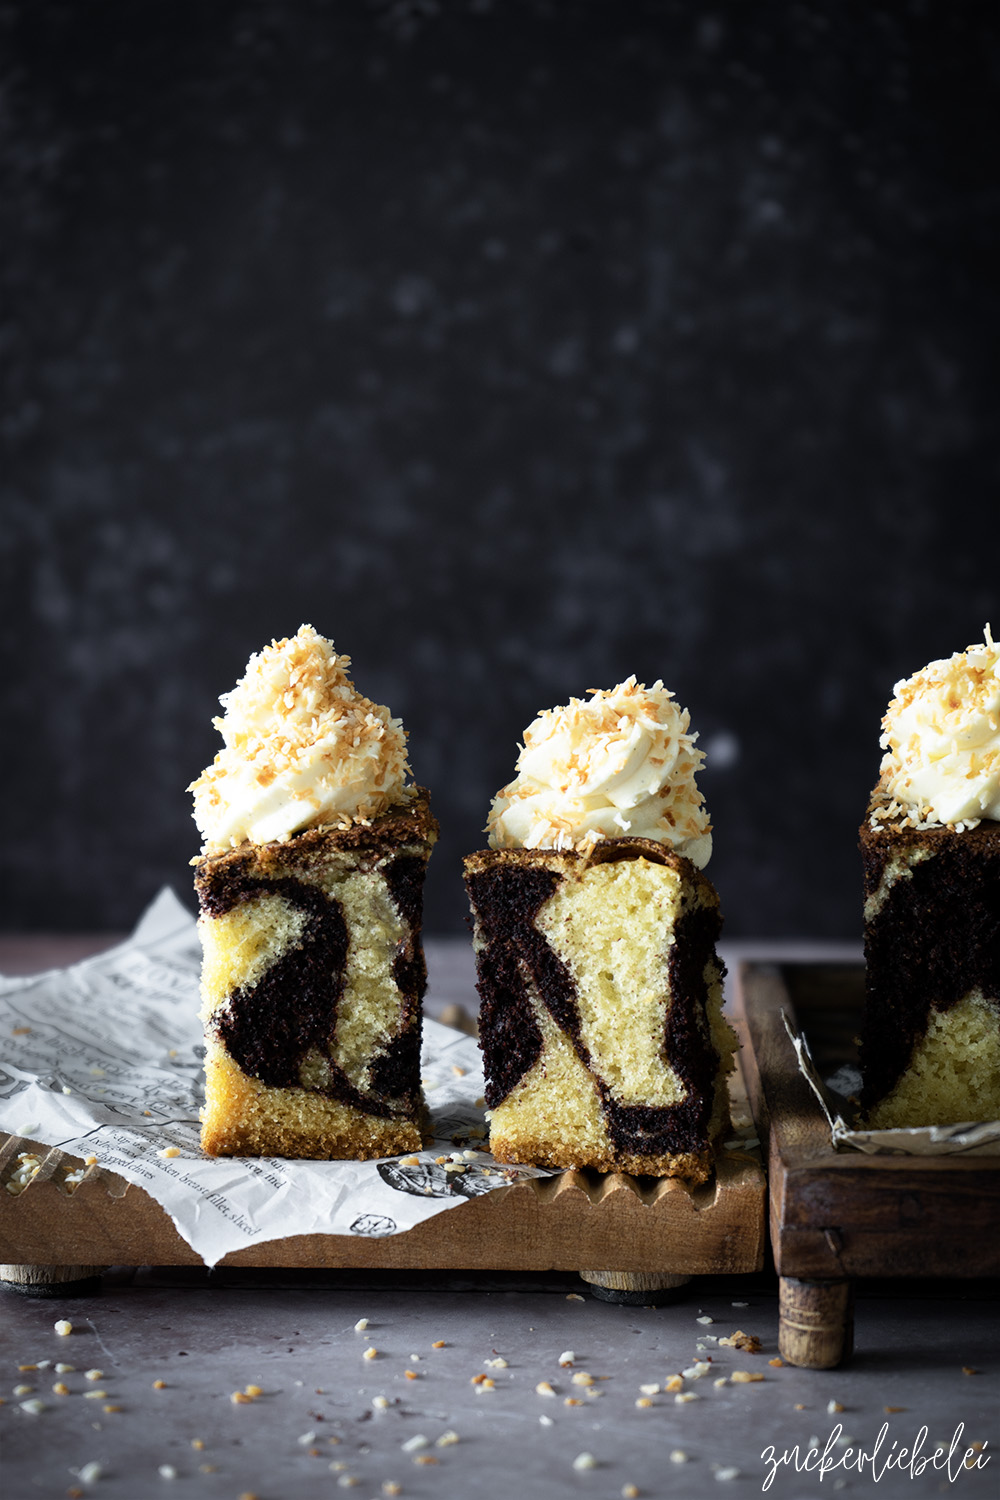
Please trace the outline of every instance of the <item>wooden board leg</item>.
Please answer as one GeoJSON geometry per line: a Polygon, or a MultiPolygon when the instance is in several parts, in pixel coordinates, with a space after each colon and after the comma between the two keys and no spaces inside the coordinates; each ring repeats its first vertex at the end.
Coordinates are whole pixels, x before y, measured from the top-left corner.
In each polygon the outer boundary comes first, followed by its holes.
{"type": "Polygon", "coordinates": [[[0,1286],[34,1297],[61,1297],[93,1294],[100,1289],[100,1276],[107,1267],[88,1265],[29,1265],[0,1263],[0,1286]]]}
{"type": "Polygon", "coordinates": [[[802,1280],[790,1277],[780,1277],[779,1354],[789,1363],[803,1368],[823,1369],[835,1367],[848,1359],[853,1351],[853,1321],[854,1283],[851,1279],[820,1281],[802,1280]]]}
{"type": "Polygon", "coordinates": [[[579,1272],[582,1279],[589,1284],[593,1295],[601,1300],[628,1305],[655,1306],[679,1300],[684,1294],[683,1290],[691,1280],[691,1276],[663,1273],[638,1273],[618,1271],[596,1271],[588,1270],[579,1272]]]}

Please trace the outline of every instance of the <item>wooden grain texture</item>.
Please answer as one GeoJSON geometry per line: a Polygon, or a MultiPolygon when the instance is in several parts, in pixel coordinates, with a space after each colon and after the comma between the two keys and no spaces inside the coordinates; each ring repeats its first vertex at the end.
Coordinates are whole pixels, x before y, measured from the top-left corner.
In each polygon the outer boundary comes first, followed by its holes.
{"type": "Polygon", "coordinates": [[[743,964],[737,978],[737,1010],[749,1039],[743,1063],[751,1106],[762,1140],[767,1143],[770,1230],[776,1268],[780,1275],[812,1280],[865,1276],[986,1276],[1000,1274],[1000,1156],[908,1157],[866,1155],[847,1148],[835,1150],[820,1106],[801,1074],[782,1020],[782,1009],[810,1035],[810,1021],[835,1008],[839,1012],[828,1034],[844,1033],[844,1017],[861,1002],[857,966],[843,966],[840,975],[828,965],[810,976],[807,966],[743,964]],[[805,1016],[797,1013],[792,994],[806,997],[805,1016]]]}
{"type": "MultiPolygon", "coordinates": [[[[348,1235],[311,1234],[270,1241],[226,1256],[223,1266],[352,1267],[395,1269],[581,1269],[687,1275],[750,1272],[763,1266],[766,1188],[761,1164],[750,1152],[721,1151],[714,1179],[696,1187],[675,1179],[638,1179],[623,1175],[572,1171],[550,1178],[528,1180],[467,1201],[404,1233],[379,1239],[348,1235]]],[[[200,1264],[200,1258],[178,1234],[165,1210],[147,1192],[98,1166],[90,1167],[72,1192],[65,1185],[66,1173],[81,1164],[60,1152],[11,1136],[0,1149],[0,1261],[21,1264],[200,1264]],[[15,1197],[4,1191],[20,1152],[29,1150],[44,1157],[39,1174],[15,1197]]]]}
{"type": "Polygon", "coordinates": [[[779,1354],[790,1363],[804,1368],[823,1369],[832,1368],[849,1358],[853,1348],[853,1317],[854,1283],[849,1280],[815,1282],[783,1277],[780,1282],[779,1307],[779,1354]]]}

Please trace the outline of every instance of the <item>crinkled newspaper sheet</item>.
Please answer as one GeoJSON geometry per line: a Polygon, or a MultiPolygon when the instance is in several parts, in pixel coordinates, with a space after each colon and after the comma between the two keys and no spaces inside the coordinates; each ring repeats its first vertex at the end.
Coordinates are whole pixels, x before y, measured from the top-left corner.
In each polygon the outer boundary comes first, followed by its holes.
{"type": "Polygon", "coordinates": [[[939,1126],[870,1130],[851,1129],[832,1101],[835,1094],[846,1096],[860,1088],[861,1078],[855,1069],[843,1068],[824,1083],[811,1055],[806,1037],[796,1029],[783,1009],[783,1023],[797,1055],[799,1069],[811,1087],[830,1126],[832,1145],[847,1146],[869,1154],[912,1155],[1000,1155],[1000,1122],[976,1122],[939,1126]]]}
{"type": "Polygon", "coordinates": [[[475,1149],[483,1131],[481,1055],[473,1038],[425,1018],[421,1069],[433,1130],[433,1145],[410,1156],[374,1162],[205,1157],[200,1148],[198,1111],[203,1098],[203,1039],[197,1015],[200,948],[194,922],[171,891],[163,891],[150,907],[131,937],[116,949],[63,970],[25,978],[0,978],[0,1128],[78,1157],[97,1156],[98,1163],[146,1190],[167,1211],[180,1234],[210,1267],[231,1251],[292,1235],[323,1233],[380,1237],[400,1233],[470,1198],[525,1177],[551,1175],[535,1169],[498,1167],[487,1152],[475,1149]],[[435,1159],[447,1155],[449,1171],[435,1159]]]}

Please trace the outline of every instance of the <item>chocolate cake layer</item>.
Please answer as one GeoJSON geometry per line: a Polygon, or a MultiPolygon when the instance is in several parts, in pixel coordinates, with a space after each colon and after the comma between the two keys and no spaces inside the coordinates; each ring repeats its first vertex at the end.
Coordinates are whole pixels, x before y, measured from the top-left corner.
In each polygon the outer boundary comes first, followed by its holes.
{"type": "Polygon", "coordinates": [[[366,1115],[387,1119],[413,1118],[419,1104],[420,1009],[426,981],[421,935],[423,874],[437,828],[423,791],[410,807],[344,830],[309,830],[288,840],[260,846],[246,844],[198,862],[195,881],[208,938],[214,923],[239,907],[272,897],[305,918],[294,942],[283,948],[252,982],[235,986],[212,1011],[206,1026],[246,1076],[275,1089],[300,1089],[339,1101],[366,1115]],[[398,915],[402,936],[391,962],[391,977],[401,999],[395,1036],[372,1052],[368,1067],[369,1087],[362,1090],[334,1059],[349,951],[366,937],[353,930],[336,892],[338,875],[361,875],[383,885],[398,915]]]}
{"type": "Polygon", "coordinates": [[[534,996],[573,1049],[596,1089],[612,1159],[629,1160],[694,1156],[708,1152],[720,1059],[711,1035],[708,1017],[709,976],[722,977],[714,949],[721,927],[717,897],[711,884],[689,861],[655,840],[624,838],[601,841],[587,856],[570,851],[532,850],[481,851],[466,858],[466,884],[476,918],[480,1032],[486,1075],[486,1104],[492,1110],[504,1102],[542,1057],[543,1039],[533,1005],[534,996]],[[667,1060],[684,1096],[670,1105],[623,1102],[597,1064],[583,1037],[575,978],[538,926],[539,913],[562,885],[599,866],[636,860],[668,867],[677,873],[685,893],[664,963],[665,997],[662,1035],[648,1037],[647,1050],[667,1060]]]}
{"type": "Polygon", "coordinates": [[[865,943],[867,995],[861,1054],[863,1082],[861,1105],[866,1114],[895,1089],[936,1014],[947,1013],[973,993],[995,1007],[1000,999],[1000,823],[984,819],[978,827],[957,832],[944,826],[915,831],[885,821],[873,830],[868,819],[859,830],[866,902],[865,943]]]}

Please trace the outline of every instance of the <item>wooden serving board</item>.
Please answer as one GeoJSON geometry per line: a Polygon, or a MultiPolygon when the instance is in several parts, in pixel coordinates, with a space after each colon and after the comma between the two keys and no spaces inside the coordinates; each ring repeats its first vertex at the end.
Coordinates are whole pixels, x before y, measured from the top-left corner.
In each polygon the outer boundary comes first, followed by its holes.
{"type": "Polygon", "coordinates": [[[779,1342],[782,1355],[792,1363],[820,1368],[837,1364],[851,1352],[852,1281],[858,1277],[980,1277],[1000,1274],[1000,1156],[875,1156],[832,1146],[829,1127],[815,1096],[800,1071],[781,1011],[804,1033],[823,1077],[848,1061],[857,1064],[857,1044],[864,994],[863,966],[743,963],[737,974],[736,1007],[747,1039],[742,1061],[752,1110],[767,1155],[770,1229],[775,1265],[781,1279],[782,1319],[779,1342]]]}
{"type": "MultiPolygon", "coordinates": [[[[226,1255],[223,1266],[400,1269],[549,1269],[639,1274],[644,1286],[657,1275],[667,1286],[691,1275],[753,1272],[763,1266],[766,1194],[763,1167],[753,1150],[722,1150],[713,1179],[697,1188],[678,1180],[570,1171],[551,1178],[532,1179],[468,1200],[403,1233],[385,1238],[313,1234],[270,1241],[226,1255]]],[[[145,1191],[97,1165],[88,1169],[79,1185],[67,1191],[65,1175],[82,1163],[57,1150],[13,1136],[0,1138],[0,1254],[8,1280],[30,1279],[11,1274],[11,1267],[71,1268],[79,1273],[112,1264],[199,1265],[201,1259],[179,1235],[166,1211],[145,1191]],[[20,1153],[31,1150],[44,1157],[40,1171],[16,1197],[5,1191],[20,1153]]],[[[749,1113],[742,1079],[735,1075],[733,1113],[749,1113]]]]}

